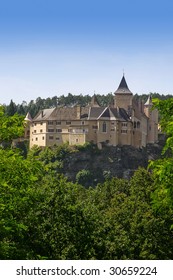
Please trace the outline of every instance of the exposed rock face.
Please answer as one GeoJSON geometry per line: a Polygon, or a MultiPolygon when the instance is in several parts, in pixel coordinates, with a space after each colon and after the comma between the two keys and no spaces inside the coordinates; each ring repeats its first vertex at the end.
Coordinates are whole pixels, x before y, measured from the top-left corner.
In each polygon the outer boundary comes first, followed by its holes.
{"type": "Polygon", "coordinates": [[[103,180],[107,176],[111,177],[126,178],[130,178],[138,167],[147,167],[149,160],[153,160],[157,159],[161,157],[161,153],[163,146],[163,141],[157,144],[150,144],[145,148],[141,149],[137,149],[131,146],[126,146],[118,147],[120,146],[112,147],[106,147],[101,150],[91,151],[93,152],[85,151],[81,151],[74,153],[72,153],[65,158],[64,163],[63,173],[71,180],[75,181],[76,175],[79,171],[84,169],[90,171],[92,175],[94,180],[98,182],[103,180]]]}

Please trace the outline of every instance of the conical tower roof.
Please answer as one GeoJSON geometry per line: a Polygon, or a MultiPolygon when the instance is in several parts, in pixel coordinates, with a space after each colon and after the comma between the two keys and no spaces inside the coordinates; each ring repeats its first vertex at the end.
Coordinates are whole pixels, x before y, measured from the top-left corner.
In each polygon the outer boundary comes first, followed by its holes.
{"type": "Polygon", "coordinates": [[[150,94],[145,104],[143,105],[147,106],[151,105],[152,106],[153,105],[152,100],[151,94],[150,94]]]}
{"type": "Polygon", "coordinates": [[[116,90],[114,94],[127,94],[130,95],[128,94],[132,95],[132,93],[129,89],[126,82],[124,75],[123,75],[122,79],[117,90],[116,90]]]}
{"type": "Polygon", "coordinates": [[[29,112],[28,112],[24,120],[30,122],[32,122],[32,118],[29,112]]]}
{"type": "Polygon", "coordinates": [[[98,101],[96,95],[94,94],[91,99],[90,106],[93,107],[100,107],[98,103],[98,101]]]}

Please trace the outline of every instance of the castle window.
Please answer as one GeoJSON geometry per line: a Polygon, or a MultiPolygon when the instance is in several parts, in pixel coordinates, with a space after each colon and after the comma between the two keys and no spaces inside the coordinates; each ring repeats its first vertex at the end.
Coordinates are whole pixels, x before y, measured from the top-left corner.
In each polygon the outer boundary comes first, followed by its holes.
{"type": "Polygon", "coordinates": [[[71,123],[71,121],[66,121],[66,125],[70,125],[71,123]]]}
{"type": "Polygon", "coordinates": [[[49,136],[49,140],[53,140],[55,138],[53,136],[49,136]]]}
{"type": "Polygon", "coordinates": [[[61,121],[56,121],[56,125],[61,125],[61,121]]]}
{"type": "Polygon", "coordinates": [[[123,122],[125,123],[122,123],[122,127],[127,127],[127,123],[123,122]]]}
{"type": "Polygon", "coordinates": [[[48,129],[48,132],[54,132],[54,129],[48,129]]]}
{"type": "Polygon", "coordinates": [[[40,133],[44,132],[42,131],[44,130],[40,129],[40,133]]]}
{"type": "Polygon", "coordinates": [[[43,135],[42,140],[44,140],[44,136],[43,135]]]}
{"type": "Polygon", "coordinates": [[[140,122],[138,120],[137,124],[137,128],[140,128],[140,122]]]}
{"type": "Polygon", "coordinates": [[[48,121],[48,125],[53,125],[53,121],[48,121]]]}
{"type": "Polygon", "coordinates": [[[36,136],[35,141],[38,141],[38,138],[36,136]]]}
{"type": "Polygon", "coordinates": [[[106,129],[106,123],[105,121],[102,125],[102,132],[106,132],[107,127],[106,129]]]}
{"type": "Polygon", "coordinates": [[[135,121],[133,125],[134,127],[135,129],[136,127],[136,123],[135,121]]]}
{"type": "Polygon", "coordinates": [[[34,133],[36,133],[36,130],[34,130],[34,133]]]}
{"type": "Polygon", "coordinates": [[[62,129],[56,129],[56,132],[62,132],[62,129]]]}
{"type": "Polygon", "coordinates": [[[121,130],[121,133],[127,133],[127,130],[123,129],[125,130],[121,130]]]}
{"type": "Polygon", "coordinates": [[[96,126],[92,126],[92,129],[98,129],[98,128],[97,124],[96,126]]]}

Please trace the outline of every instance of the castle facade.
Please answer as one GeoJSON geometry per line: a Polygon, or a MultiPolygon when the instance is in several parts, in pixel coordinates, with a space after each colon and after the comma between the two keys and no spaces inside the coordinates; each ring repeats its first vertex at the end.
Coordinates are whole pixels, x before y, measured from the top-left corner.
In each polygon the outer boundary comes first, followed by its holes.
{"type": "Polygon", "coordinates": [[[145,147],[149,143],[154,143],[158,141],[158,113],[156,109],[152,111],[152,99],[150,95],[145,105],[142,101],[137,103],[128,87],[124,76],[123,76],[119,86],[114,95],[114,104],[104,107],[99,106],[95,94],[92,98],[91,102],[88,106],[84,107],[77,105],[73,107],[60,107],[42,110],[32,119],[28,113],[25,119],[30,127],[30,148],[36,145],[43,147],[48,146],[59,145],[67,142],[71,145],[82,145],[87,142],[93,142],[100,148],[105,145],[109,146],[126,145],[130,145],[138,148],[141,147],[145,147]]]}

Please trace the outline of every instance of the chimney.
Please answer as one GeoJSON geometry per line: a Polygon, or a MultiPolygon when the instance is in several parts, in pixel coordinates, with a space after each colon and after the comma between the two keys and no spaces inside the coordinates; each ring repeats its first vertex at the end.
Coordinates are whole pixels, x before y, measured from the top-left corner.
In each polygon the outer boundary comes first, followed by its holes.
{"type": "Polygon", "coordinates": [[[81,117],[81,109],[80,105],[78,105],[76,106],[77,110],[77,119],[80,119],[81,117]]]}
{"type": "Polygon", "coordinates": [[[140,112],[143,113],[144,111],[144,103],[142,99],[140,98],[139,97],[138,103],[138,107],[140,112]]]}
{"type": "Polygon", "coordinates": [[[144,102],[145,101],[141,100],[141,112],[144,113],[144,102]]]}

